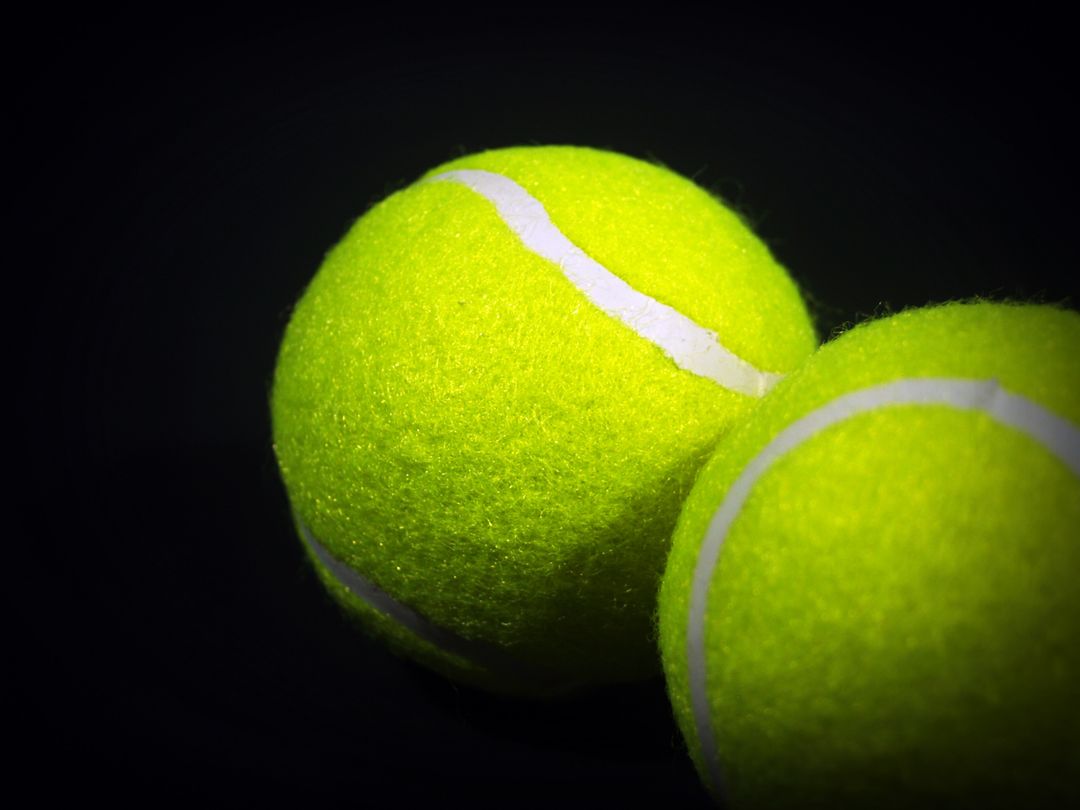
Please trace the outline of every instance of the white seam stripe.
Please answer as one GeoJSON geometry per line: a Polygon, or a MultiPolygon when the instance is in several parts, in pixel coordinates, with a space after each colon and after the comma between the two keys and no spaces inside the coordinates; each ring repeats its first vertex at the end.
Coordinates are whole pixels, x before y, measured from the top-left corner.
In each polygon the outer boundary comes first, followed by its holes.
{"type": "Polygon", "coordinates": [[[487,171],[463,169],[449,171],[429,178],[428,182],[453,181],[464,185],[491,202],[504,222],[530,250],[552,263],[597,307],[664,351],[680,368],[710,379],[727,389],[750,396],[761,396],[784,375],[760,370],[723,347],[716,333],[699,325],[678,311],[639,292],[586,254],[565,236],[552,221],[542,203],[508,177],[487,171]]]}
{"type": "Polygon", "coordinates": [[[317,558],[341,585],[372,608],[398,623],[416,636],[445,652],[478,664],[489,671],[515,680],[520,683],[541,686],[555,686],[559,683],[551,674],[534,667],[530,667],[494,645],[461,637],[436,625],[407,605],[395,599],[372,582],[334,557],[314,536],[307,524],[296,514],[296,519],[302,538],[317,558]]]}
{"type": "Polygon", "coordinates": [[[724,781],[707,694],[705,639],[705,617],[710,587],[725,538],[757,482],[777,460],[826,428],[865,412],[896,405],[939,405],[983,412],[999,423],[1019,430],[1044,446],[1080,478],[1080,428],[1025,397],[1003,390],[995,380],[975,380],[944,378],[911,378],[867,388],[843,395],[802,417],[775,436],[747,465],[728,491],[710,522],[698,554],[692,583],[687,632],[688,673],[692,711],[703,761],[714,789],[723,796],[724,781]]]}

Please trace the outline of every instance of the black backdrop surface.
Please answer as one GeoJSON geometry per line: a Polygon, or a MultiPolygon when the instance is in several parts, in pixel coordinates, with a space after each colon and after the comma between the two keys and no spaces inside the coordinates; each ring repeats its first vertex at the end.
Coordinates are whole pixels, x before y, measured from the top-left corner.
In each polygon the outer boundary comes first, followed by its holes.
{"type": "Polygon", "coordinates": [[[973,295],[1076,302],[1074,75],[1063,32],[1051,20],[1035,30],[1014,20],[885,19],[853,27],[850,21],[602,15],[552,10],[526,17],[458,16],[204,19],[65,16],[13,25],[6,77],[15,251],[8,266],[9,362],[14,364],[8,462],[14,500],[4,594],[11,632],[5,665],[10,771],[38,795],[265,800],[294,795],[322,800],[423,802],[708,805],[672,721],[661,681],[549,705],[505,700],[453,686],[357,636],[323,595],[292,532],[268,437],[267,395],[276,349],[292,304],[330,246],[369,205],[448,157],[482,148],[529,143],[576,143],[655,159],[713,189],[742,210],[805,289],[824,338],[868,315],[973,295]]]}

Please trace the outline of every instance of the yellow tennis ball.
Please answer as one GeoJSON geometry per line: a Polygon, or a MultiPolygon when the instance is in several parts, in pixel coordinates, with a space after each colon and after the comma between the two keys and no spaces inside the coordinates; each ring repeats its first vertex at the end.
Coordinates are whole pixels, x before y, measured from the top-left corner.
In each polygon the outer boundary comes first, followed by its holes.
{"type": "Polygon", "coordinates": [[[609,152],[567,146],[494,150],[454,160],[378,204],[360,218],[328,256],[293,313],[280,349],[271,400],[275,449],[298,529],[322,579],[348,612],[394,648],[463,681],[502,691],[545,694],[588,684],[640,679],[660,670],[651,625],[659,579],[680,504],[711,448],[775,381],[813,352],[816,336],[793,281],[735,214],[692,182],[658,166],[609,152]]]}
{"type": "Polygon", "coordinates": [[[774,389],[752,416],[731,433],[702,471],[680,517],[660,596],[661,643],[670,696],[689,749],[707,787],[734,807],[800,807],[1079,806],[1080,778],[1080,314],[1052,307],[979,303],[914,310],[858,327],[829,344],[774,389]]]}

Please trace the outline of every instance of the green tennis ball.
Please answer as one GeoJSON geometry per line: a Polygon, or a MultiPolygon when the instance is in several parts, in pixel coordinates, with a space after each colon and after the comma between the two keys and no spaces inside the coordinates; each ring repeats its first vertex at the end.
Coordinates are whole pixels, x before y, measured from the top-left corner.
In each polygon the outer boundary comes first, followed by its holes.
{"type": "Polygon", "coordinates": [[[299,531],[327,588],[361,624],[407,655],[463,681],[506,692],[546,694],[588,684],[639,679],[660,671],[651,618],[669,539],[683,498],[712,447],[782,373],[795,367],[816,348],[810,319],[793,281],[737,216],[692,182],[658,166],[608,152],[567,146],[495,150],[454,160],[371,208],[332,250],[293,313],[277,359],[271,405],[275,451],[299,531]]]}
{"type": "Polygon", "coordinates": [[[779,807],[1080,806],[1080,499],[1080,315],[1048,306],[977,303],[913,310],[855,328],[825,347],[772,391],[750,418],[732,432],[701,472],[680,516],[662,585],[659,614],[663,661],[675,713],[704,783],[733,807],[779,807]]]}

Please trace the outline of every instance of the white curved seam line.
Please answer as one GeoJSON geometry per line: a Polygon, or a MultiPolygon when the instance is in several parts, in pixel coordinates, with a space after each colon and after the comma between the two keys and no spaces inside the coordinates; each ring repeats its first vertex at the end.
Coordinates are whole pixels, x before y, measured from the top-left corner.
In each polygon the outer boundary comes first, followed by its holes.
{"type": "Polygon", "coordinates": [[[703,327],[676,310],[636,290],[589,256],[564,235],[552,221],[543,204],[510,178],[488,171],[463,169],[448,171],[428,178],[428,182],[449,181],[461,183],[492,203],[505,223],[531,251],[554,264],[594,305],[664,351],[680,368],[712,380],[726,389],[749,396],[761,396],[784,375],[758,369],[723,346],[716,332],[703,327]]]}
{"type": "Polygon", "coordinates": [[[433,623],[410,607],[396,600],[376,585],[336,558],[316,539],[304,520],[295,515],[302,538],[316,557],[343,587],[374,609],[393,620],[419,638],[446,652],[477,664],[492,672],[512,677],[520,682],[541,685],[550,685],[556,682],[549,674],[530,667],[495,646],[477,641],[463,638],[433,623]]]}
{"type": "Polygon", "coordinates": [[[741,472],[711,520],[699,551],[692,582],[687,632],[688,673],[692,710],[703,762],[713,787],[719,795],[724,795],[724,780],[707,696],[704,632],[709,591],[725,538],[757,482],[776,461],[824,429],[862,413],[895,405],[941,405],[983,412],[998,422],[1023,432],[1044,446],[1080,478],[1080,430],[1072,423],[1025,397],[1005,391],[995,380],[975,380],[944,378],[911,378],[859,390],[839,397],[794,422],[774,437],[741,472]]]}

